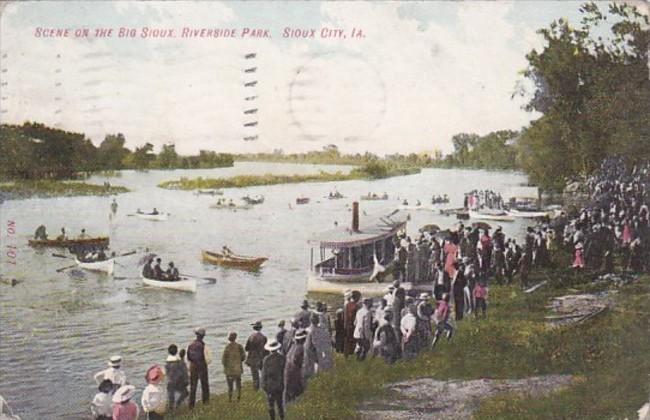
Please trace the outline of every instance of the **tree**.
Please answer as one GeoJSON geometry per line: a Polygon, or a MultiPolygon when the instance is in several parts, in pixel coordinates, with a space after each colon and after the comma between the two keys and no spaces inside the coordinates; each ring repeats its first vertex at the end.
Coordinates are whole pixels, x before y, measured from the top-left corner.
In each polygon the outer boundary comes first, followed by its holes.
{"type": "Polygon", "coordinates": [[[157,157],[157,166],[161,168],[175,168],[178,164],[178,160],[179,156],[175,150],[175,144],[164,144],[161,151],[157,157]]]}
{"type": "Polygon", "coordinates": [[[114,135],[112,134],[106,135],[104,140],[99,145],[97,158],[99,166],[104,169],[111,169],[115,170],[123,168],[123,162],[130,152],[130,150],[125,147],[125,136],[121,133],[114,135]]]}

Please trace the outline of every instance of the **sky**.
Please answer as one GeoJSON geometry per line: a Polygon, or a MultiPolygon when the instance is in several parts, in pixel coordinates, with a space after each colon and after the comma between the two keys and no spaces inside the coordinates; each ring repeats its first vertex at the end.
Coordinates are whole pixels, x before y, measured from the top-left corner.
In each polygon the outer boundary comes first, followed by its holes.
{"type": "Polygon", "coordinates": [[[452,151],[451,136],[461,132],[484,134],[501,129],[519,129],[540,116],[521,109],[527,98],[512,97],[517,83],[526,82],[520,72],[526,68],[525,53],[544,46],[536,30],[563,16],[578,24],[580,1],[460,2],[182,2],[86,2],[81,1],[3,2],[0,24],[0,122],[18,125],[27,120],[86,134],[97,145],[108,134],[123,132],[131,149],[150,141],[157,151],[162,144],[175,143],[177,151],[187,154],[203,149],[231,152],[309,151],[334,143],[346,153],[430,153],[435,150],[452,151]],[[236,37],[216,38],[182,38],[183,28],[233,30],[236,37]],[[173,37],[142,37],[144,30],[173,30],[173,37]],[[67,29],[69,36],[39,37],[43,29],[67,29]],[[266,31],[270,37],[243,37],[244,29],[266,31]],[[286,32],[302,34],[314,31],[314,37],[283,37],[286,32]],[[112,29],[111,37],[96,37],[96,29],[112,29]],[[121,27],[136,32],[136,37],[119,36],[121,27]],[[87,29],[90,36],[75,37],[75,31],[87,29]],[[346,37],[330,37],[337,30],[346,37]]]}

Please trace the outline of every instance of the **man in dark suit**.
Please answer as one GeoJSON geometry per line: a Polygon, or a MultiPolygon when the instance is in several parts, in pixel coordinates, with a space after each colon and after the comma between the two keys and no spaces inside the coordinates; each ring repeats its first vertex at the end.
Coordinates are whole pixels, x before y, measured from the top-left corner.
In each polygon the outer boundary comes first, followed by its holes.
{"type": "Polygon", "coordinates": [[[273,340],[263,347],[271,353],[263,359],[261,382],[262,389],[266,392],[269,409],[270,420],[275,420],[275,407],[277,404],[279,418],[284,420],[284,407],[283,403],[284,381],[285,356],[278,352],[283,347],[278,341],[273,340]]]}

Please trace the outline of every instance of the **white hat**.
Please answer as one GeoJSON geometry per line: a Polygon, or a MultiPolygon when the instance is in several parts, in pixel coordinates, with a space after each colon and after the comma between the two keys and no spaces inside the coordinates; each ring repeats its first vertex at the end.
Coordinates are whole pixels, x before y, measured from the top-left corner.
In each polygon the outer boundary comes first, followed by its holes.
{"type": "Polygon", "coordinates": [[[112,401],[115,403],[122,403],[132,399],[135,394],[135,387],[132,385],[123,385],[115,391],[114,396],[113,394],[112,401]]]}
{"type": "Polygon", "coordinates": [[[275,351],[281,348],[283,346],[276,340],[272,340],[266,344],[264,348],[268,351],[275,351]]]}
{"type": "Polygon", "coordinates": [[[419,295],[419,299],[422,300],[428,300],[430,297],[428,293],[424,292],[419,295]]]}
{"type": "Polygon", "coordinates": [[[352,290],[348,289],[347,288],[344,292],[344,297],[346,298],[352,296],[352,290]]]}
{"type": "Polygon", "coordinates": [[[578,242],[575,246],[575,249],[582,249],[583,247],[583,246],[582,242],[578,242]]]}
{"type": "Polygon", "coordinates": [[[112,367],[119,367],[121,364],[121,356],[117,355],[113,355],[115,356],[111,356],[108,362],[108,365],[112,367]]]}

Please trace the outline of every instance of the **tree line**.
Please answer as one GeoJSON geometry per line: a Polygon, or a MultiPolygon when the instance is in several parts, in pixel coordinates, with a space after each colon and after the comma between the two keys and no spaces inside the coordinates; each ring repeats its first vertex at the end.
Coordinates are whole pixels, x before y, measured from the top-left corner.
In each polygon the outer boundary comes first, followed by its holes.
{"type": "Polygon", "coordinates": [[[126,140],[122,133],[108,135],[97,147],[83,134],[52,128],[40,123],[27,122],[22,125],[0,125],[0,175],[6,178],[33,179],[60,179],[77,177],[81,174],[105,170],[135,169],[142,170],[148,169],[205,168],[225,167],[233,165],[233,155],[203,150],[197,155],[183,156],[178,154],[173,144],[164,144],[158,154],[154,154],[154,146],[149,142],[132,150],[125,146],[126,140]]]}

